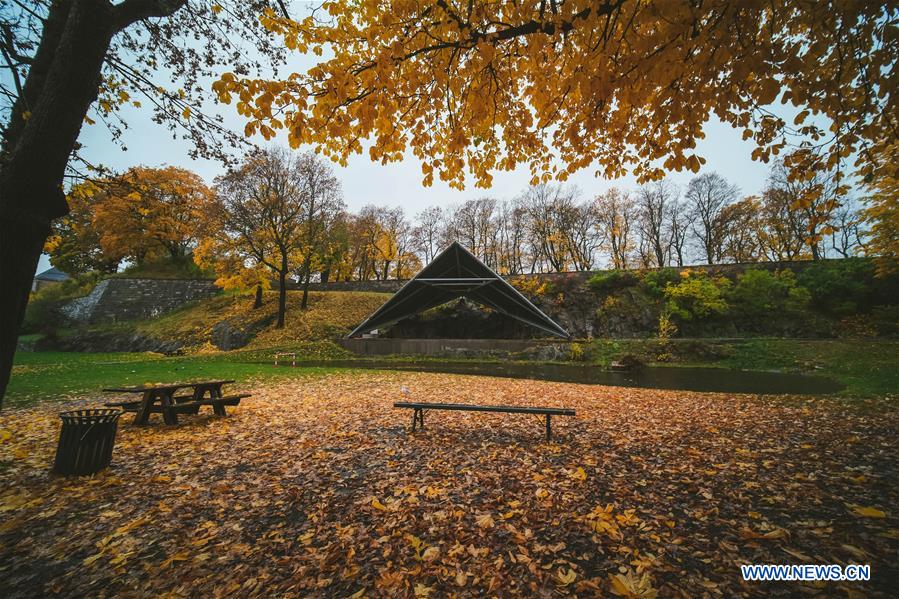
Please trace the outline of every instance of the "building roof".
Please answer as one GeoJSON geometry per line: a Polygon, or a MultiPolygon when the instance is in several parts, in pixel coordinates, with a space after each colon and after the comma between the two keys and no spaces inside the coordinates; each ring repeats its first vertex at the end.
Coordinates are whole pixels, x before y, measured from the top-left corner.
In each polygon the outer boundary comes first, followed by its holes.
{"type": "Polygon", "coordinates": [[[54,267],[48,269],[34,276],[34,279],[44,281],[50,281],[59,282],[68,280],[71,277],[66,273],[54,267]]]}
{"type": "Polygon", "coordinates": [[[482,262],[458,242],[453,242],[384,304],[347,336],[353,337],[445,303],[463,297],[557,337],[570,338],[570,334],[535,306],[517,290],[482,262]]]}

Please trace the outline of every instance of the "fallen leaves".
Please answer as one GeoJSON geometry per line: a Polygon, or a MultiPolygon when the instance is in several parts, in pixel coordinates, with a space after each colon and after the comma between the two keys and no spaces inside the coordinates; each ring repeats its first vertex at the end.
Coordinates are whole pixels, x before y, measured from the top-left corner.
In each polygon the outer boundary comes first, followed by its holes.
{"type": "Polygon", "coordinates": [[[630,599],[653,599],[658,595],[658,591],[652,587],[652,583],[649,574],[645,574],[638,576],[628,569],[625,573],[610,575],[610,589],[613,594],[630,599]]]}
{"type": "MultiPolygon", "coordinates": [[[[256,386],[253,401],[229,411],[229,419],[187,415],[177,427],[120,425],[112,468],[91,478],[49,477],[58,428],[57,405],[0,413],[0,430],[14,431],[0,446],[0,596],[17,597],[10,589],[90,595],[264,594],[310,596],[542,596],[612,596],[650,599],[657,596],[746,595],[734,563],[868,563],[883,568],[899,548],[899,523],[885,506],[899,504],[899,488],[884,473],[897,471],[896,412],[887,401],[861,408],[833,400],[758,398],[428,374],[368,372],[256,386]],[[428,400],[560,405],[577,409],[578,417],[559,422],[554,444],[542,443],[538,422],[514,415],[432,413],[426,430],[411,434],[406,418],[390,407],[402,385],[428,400]],[[816,457],[814,470],[796,451],[807,444],[816,457]],[[844,440],[851,435],[860,439],[847,450],[844,440]]],[[[886,578],[873,578],[864,589],[873,596],[890,594],[886,578]]]]}
{"type": "Polygon", "coordinates": [[[873,507],[854,505],[848,506],[853,514],[860,517],[871,518],[885,518],[887,514],[883,511],[873,507]]]}

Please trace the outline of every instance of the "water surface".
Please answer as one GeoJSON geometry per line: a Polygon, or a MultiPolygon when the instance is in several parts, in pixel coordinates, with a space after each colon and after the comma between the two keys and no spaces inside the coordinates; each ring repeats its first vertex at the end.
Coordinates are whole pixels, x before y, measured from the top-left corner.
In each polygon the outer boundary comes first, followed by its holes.
{"type": "Polygon", "coordinates": [[[842,390],[846,385],[825,377],[788,373],[734,370],[719,368],[649,366],[637,372],[621,372],[605,370],[590,365],[576,364],[507,363],[487,362],[412,362],[373,360],[336,360],[328,361],[302,362],[300,366],[329,366],[367,369],[449,373],[602,385],[706,392],[719,392],[761,394],[826,394],[842,390]]]}

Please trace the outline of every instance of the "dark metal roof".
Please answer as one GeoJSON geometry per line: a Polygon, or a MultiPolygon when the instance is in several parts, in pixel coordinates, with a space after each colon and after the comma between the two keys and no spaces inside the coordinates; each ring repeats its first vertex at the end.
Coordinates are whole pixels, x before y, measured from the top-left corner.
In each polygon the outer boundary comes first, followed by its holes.
{"type": "Polygon", "coordinates": [[[34,278],[38,280],[47,281],[66,281],[71,277],[66,273],[54,267],[52,267],[34,276],[34,278]]]}
{"type": "Polygon", "coordinates": [[[517,290],[488,267],[458,242],[453,242],[384,304],[347,336],[353,337],[464,296],[470,300],[558,337],[569,339],[570,334],[535,306],[517,290]]]}

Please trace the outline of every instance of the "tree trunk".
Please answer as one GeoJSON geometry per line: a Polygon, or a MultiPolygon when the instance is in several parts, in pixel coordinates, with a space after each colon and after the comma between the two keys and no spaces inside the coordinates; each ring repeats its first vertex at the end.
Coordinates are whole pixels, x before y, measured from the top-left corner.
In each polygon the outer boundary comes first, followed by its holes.
{"type": "Polygon", "coordinates": [[[279,298],[277,319],[276,328],[283,328],[285,324],[286,304],[286,270],[279,271],[279,298]]]}
{"type": "Polygon", "coordinates": [[[255,296],[253,308],[258,309],[262,307],[263,303],[262,299],[263,295],[263,289],[261,284],[257,284],[255,291],[255,296]]]}
{"type": "Polygon", "coordinates": [[[4,140],[3,154],[0,158],[0,292],[0,403],[5,393],[10,375],[18,334],[27,304],[33,276],[52,220],[68,213],[62,186],[66,165],[77,140],[86,112],[98,94],[101,68],[114,29],[112,5],[104,0],[83,0],[79,2],[54,2],[51,6],[38,51],[21,97],[14,107],[4,140]],[[26,106],[29,113],[27,119],[23,113],[26,106]]]}
{"type": "Polygon", "coordinates": [[[301,309],[304,310],[307,308],[308,302],[308,297],[309,287],[311,272],[311,259],[307,258],[305,262],[303,270],[304,274],[303,288],[301,304],[301,309]]]}

